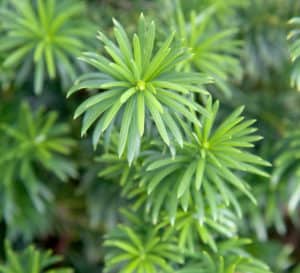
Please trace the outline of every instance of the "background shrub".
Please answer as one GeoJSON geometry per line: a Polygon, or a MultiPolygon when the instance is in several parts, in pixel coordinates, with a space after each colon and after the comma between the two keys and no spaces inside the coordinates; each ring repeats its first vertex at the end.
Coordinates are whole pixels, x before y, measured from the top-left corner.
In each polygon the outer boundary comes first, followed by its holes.
{"type": "Polygon", "coordinates": [[[194,1],[166,0],[84,0],[0,0],[0,243],[0,273],[47,272],[51,273],[88,272],[154,273],[161,272],[192,273],[269,273],[300,273],[299,203],[300,199],[299,158],[300,136],[299,119],[300,45],[299,32],[300,4],[293,0],[216,0],[194,1]]]}

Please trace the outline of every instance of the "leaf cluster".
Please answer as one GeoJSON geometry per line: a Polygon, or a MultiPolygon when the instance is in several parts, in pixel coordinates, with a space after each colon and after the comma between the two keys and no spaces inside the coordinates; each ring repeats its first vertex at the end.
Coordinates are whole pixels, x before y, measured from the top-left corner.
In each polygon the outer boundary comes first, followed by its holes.
{"type": "MultiPolygon", "coordinates": [[[[56,112],[51,112],[46,114],[42,108],[34,112],[27,103],[22,103],[14,121],[7,120],[0,123],[1,139],[0,149],[2,156],[0,160],[1,180],[0,184],[1,192],[1,200],[4,200],[1,205],[1,209],[8,224],[14,226],[18,229],[17,221],[20,217],[27,223],[26,215],[23,211],[25,206],[28,212],[44,213],[47,209],[47,203],[54,199],[49,185],[45,182],[45,178],[49,179],[49,173],[53,178],[57,178],[62,181],[66,181],[70,177],[75,177],[77,173],[74,163],[66,157],[71,154],[71,148],[74,147],[74,140],[68,137],[69,130],[69,126],[65,124],[56,122],[58,117],[56,112]]],[[[29,218],[33,220],[33,216],[29,218]]]]}
{"type": "MultiPolygon", "coordinates": [[[[173,27],[176,32],[178,38],[185,47],[189,48],[192,54],[191,58],[180,66],[185,71],[197,71],[205,73],[211,76],[214,80],[216,86],[227,96],[231,96],[231,90],[228,84],[229,80],[241,78],[241,68],[239,59],[241,52],[242,43],[236,38],[238,31],[236,28],[225,26],[215,24],[215,16],[219,13],[219,9],[222,1],[209,5],[198,13],[194,10],[190,11],[190,15],[187,19],[182,10],[180,1],[175,1],[174,6],[174,20],[173,27]]],[[[228,6],[227,1],[225,6],[228,6]]]]}
{"type": "Polygon", "coordinates": [[[72,269],[66,267],[54,268],[53,266],[62,261],[62,257],[53,254],[51,250],[44,252],[38,250],[32,245],[28,247],[22,251],[18,252],[14,251],[7,240],[5,244],[6,261],[4,264],[0,264],[0,273],[10,273],[15,272],[22,273],[26,273],[30,272],[35,273],[73,273],[72,269]]]}
{"type": "Polygon", "coordinates": [[[98,72],[87,73],[78,78],[68,95],[83,89],[92,90],[96,88],[97,92],[79,105],[75,112],[75,118],[83,114],[82,134],[86,133],[91,126],[96,123],[92,137],[94,148],[97,144],[101,135],[119,121],[120,133],[119,140],[118,155],[122,156],[125,150],[130,163],[138,153],[140,140],[144,133],[146,120],[152,120],[160,136],[167,145],[171,145],[173,138],[177,143],[182,144],[181,128],[177,124],[183,123],[183,119],[193,120],[197,124],[196,115],[191,110],[202,113],[204,108],[189,99],[188,94],[193,93],[207,94],[202,85],[209,81],[209,77],[196,73],[176,72],[174,68],[190,56],[184,49],[173,44],[174,34],[172,34],[157,48],[155,41],[155,22],[147,22],[142,15],[139,20],[137,34],[130,40],[125,30],[121,24],[114,20],[114,33],[117,43],[106,37],[103,33],[99,32],[98,37],[104,45],[108,57],[92,52],[85,53],[81,59],[96,68],[98,72]]]}
{"type": "Polygon", "coordinates": [[[66,84],[75,79],[77,73],[74,64],[74,60],[86,46],[86,39],[90,37],[93,28],[84,17],[85,9],[83,2],[66,0],[61,1],[55,0],[25,0],[23,1],[13,0],[0,8],[2,33],[0,41],[0,52],[6,55],[2,65],[5,67],[12,67],[18,70],[18,81],[23,82],[29,77],[32,70],[34,71],[34,89],[35,93],[40,94],[43,89],[44,83],[47,78],[54,79],[58,75],[61,81],[66,84]]]}
{"type": "Polygon", "coordinates": [[[180,254],[180,250],[176,244],[176,238],[166,233],[162,233],[160,227],[148,225],[139,218],[125,210],[126,217],[131,221],[131,226],[123,225],[125,224],[120,225],[110,232],[104,245],[112,249],[106,257],[106,272],[110,272],[113,268],[118,268],[120,273],[124,273],[143,272],[147,273],[166,272],[173,272],[169,262],[182,263],[183,260],[180,254]]]}

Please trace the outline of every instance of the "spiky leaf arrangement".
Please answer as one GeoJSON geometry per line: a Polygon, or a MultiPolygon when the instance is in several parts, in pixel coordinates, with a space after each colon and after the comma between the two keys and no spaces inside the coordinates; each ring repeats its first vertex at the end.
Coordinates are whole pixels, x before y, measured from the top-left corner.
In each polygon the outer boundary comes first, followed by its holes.
{"type": "Polygon", "coordinates": [[[266,273],[271,273],[270,269],[267,265],[253,257],[242,248],[242,247],[252,242],[250,240],[244,239],[233,239],[218,243],[218,253],[213,253],[204,250],[197,254],[192,256],[191,259],[192,261],[181,269],[174,272],[179,273],[210,273],[214,272],[219,273],[249,272],[266,273]]]}
{"type": "Polygon", "coordinates": [[[296,28],[289,32],[288,37],[291,41],[290,50],[291,59],[294,64],[293,70],[291,76],[291,85],[299,90],[300,90],[300,58],[299,60],[300,54],[300,17],[295,17],[288,22],[296,28]]]}
{"type": "Polygon", "coordinates": [[[215,84],[228,96],[232,93],[228,85],[228,79],[233,77],[237,79],[241,78],[241,68],[239,58],[241,51],[241,41],[236,39],[237,29],[233,28],[226,28],[214,25],[214,19],[219,9],[220,1],[214,5],[212,4],[198,13],[193,10],[190,14],[190,17],[187,21],[181,8],[180,2],[179,0],[175,2],[175,23],[174,25],[178,39],[183,43],[183,45],[191,50],[192,54],[191,58],[186,62],[182,64],[184,70],[189,71],[197,71],[204,72],[211,76],[215,79],[215,84]]]}
{"type": "Polygon", "coordinates": [[[153,195],[149,197],[147,193],[147,188],[143,186],[136,187],[136,184],[141,180],[140,177],[132,176],[130,178],[130,182],[125,185],[123,189],[123,195],[128,199],[132,201],[132,209],[135,211],[143,211],[146,218],[154,224],[158,224],[158,222],[167,230],[175,235],[178,239],[178,244],[180,249],[192,252],[198,251],[200,246],[204,245],[208,245],[211,249],[216,250],[217,246],[216,240],[223,237],[232,238],[237,232],[237,225],[238,219],[235,214],[221,203],[218,207],[218,220],[212,217],[209,205],[203,203],[199,203],[194,207],[186,211],[178,209],[174,218],[174,212],[170,209],[173,204],[174,200],[172,200],[168,203],[160,197],[165,197],[167,187],[162,187],[162,195],[160,196],[153,195]],[[163,202],[166,202],[165,208],[169,211],[162,210],[163,202]]]}
{"type": "Polygon", "coordinates": [[[237,220],[236,216],[228,209],[219,207],[219,216],[217,221],[209,217],[205,217],[205,219],[200,219],[201,215],[194,211],[182,212],[178,213],[176,217],[176,225],[174,225],[174,229],[178,232],[179,240],[179,244],[183,249],[187,249],[190,251],[194,251],[198,248],[200,244],[196,237],[193,237],[197,234],[202,244],[206,244],[215,251],[217,250],[217,245],[216,238],[224,237],[231,238],[235,236],[237,232],[237,228],[236,224],[237,220]]]}
{"type": "Polygon", "coordinates": [[[275,1],[271,0],[262,1],[258,0],[249,0],[249,5],[246,6],[239,9],[240,31],[244,38],[245,44],[242,57],[242,61],[244,64],[244,74],[245,78],[251,81],[253,85],[257,84],[262,84],[266,85],[273,84],[272,90],[280,85],[280,90],[287,86],[281,87],[285,80],[287,75],[283,73],[282,69],[288,65],[288,46],[286,38],[287,32],[288,30],[286,22],[295,14],[299,13],[299,2],[291,0],[284,1],[278,0],[275,1]],[[275,40],[277,46],[273,46],[275,40]],[[278,79],[275,84],[273,82],[278,79]]]}
{"type": "MultiPolygon", "coordinates": [[[[159,214],[164,200],[155,195],[149,196],[147,193],[147,188],[143,185],[139,184],[144,174],[142,170],[143,155],[136,159],[130,167],[125,158],[119,159],[115,150],[110,149],[110,153],[106,153],[95,160],[101,164],[105,164],[99,173],[99,176],[108,180],[113,186],[116,181],[122,187],[121,196],[131,202],[131,208],[135,211],[143,211],[146,219],[153,224],[159,223],[179,238],[178,242],[180,249],[186,249],[192,252],[197,251],[201,244],[209,245],[212,249],[216,250],[216,238],[223,237],[231,237],[235,235],[237,231],[236,223],[238,219],[231,210],[227,208],[221,203],[218,207],[218,219],[213,219],[208,205],[203,203],[199,204],[194,208],[187,211],[178,210],[175,217],[170,221],[170,214],[172,212],[159,214]]],[[[162,187],[163,196],[169,187],[162,187]]],[[[171,202],[165,206],[169,207],[172,203],[171,202]]],[[[154,147],[149,144],[149,148],[154,147]]],[[[159,142],[159,147],[161,146],[161,142],[159,142]]]]}
{"type": "Polygon", "coordinates": [[[74,66],[75,59],[86,46],[85,39],[91,36],[92,28],[82,16],[85,12],[85,8],[83,2],[66,0],[61,1],[55,0],[23,0],[25,1],[12,0],[9,4],[1,8],[0,10],[3,33],[0,40],[0,52],[4,53],[6,57],[3,63],[4,67],[13,67],[18,69],[19,73],[19,81],[23,81],[28,77],[30,72],[34,69],[34,89],[37,94],[42,92],[45,79],[49,78],[54,79],[57,75],[64,83],[68,83],[76,77],[76,70],[74,66]]]}
{"type": "Polygon", "coordinates": [[[147,273],[168,272],[173,272],[170,262],[177,263],[182,263],[183,261],[180,250],[176,244],[176,238],[167,234],[168,233],[163,234],[159,226],[153,226],[149,223],[145,223],[138,217],[126,211],[123,211],[131,223],[130,227],[124,224],[120,225],[110,232],[104,244],[111,249],[110,250],[106,258],[106,267],[105,272],[110,272],[114,269],[118,269],[118,272],[123,273],[132,273],[143,272],[147,273]]]}
{"type": "MultiPolygon", "coordinates": [[[[136,149],[128,151],[127,157],[124,155],[120,157],[118,155],[119,135],[117,131],[113,130],[110,135],[109,142],[107,141],[100,142],[104,150],[100,155],[95,157],[95,161],[102,165],[103,167],[98,173],[99,177],[101,177],[118,183],[122,187],[130,183],[131,184],[135,182],[137,177],[140,175],[141,163],[140,157],[137,157],[139,150],[144,151],[151,147],[151,140],[147,135],[142,139],[141,143],[137,143],[140,149],[136,150],[136,149]],[[128,165],[127,158],[132,164],[128,165]]],[[[162,143],[159,141],[160,145],[162,143]]]]}
{"type": "Polygon", "coordinates": [[[13,272],[24,273],[32,272],[37,273],[71,273],[74,271],[70,268],[64,267],[57,267],[57,263],[59,263],[63,260],[60,256],[54,255],[51,250],[44,252],[37,250],[34,246],[30,246],[23,250],[19,252],[14,251],[7,240],[5,246],[6,257],[6,261],[4,264],[0,264],[0,273],[9,273],[13,272]]]}
{"type": "Polygon", "coordinates": [[[287,134],[278,147],[279,155],[275,160],[274,165],[274,170],[272,174],[271,180],[274,187],[279,187],[283,197],[284,192],[284,200],[280,200],[284,203],[289,205],[287,207],[290,214],[296,213],[300,203],[300,138],[300,130],[293,130],[287,134]]]}
{"type": "Polygon", "coordinates": [[[177,212],[175,221],[171,225],[168,217],[167,216],[161,221],[167,231],[174,233],[177,238],[180,249],[188,253],[196,253],[205,246],[208,246],[211,250],[216,251],[218,245],[217,241],[221,238],[231,238],[237,235],[237,218],[229,209],[219,207],[219,216],[218,220],[213,220],[207,208],[200,208],[197,210],[181,211],[177,212]],[[200,210],[206,210],[206,215],[204,218],[204,212],[200,210]]]}
{"type": "Polygon", "coordinates": [[[127,148],[127,155],[131,150],[135,151],[141,138],[144,134],[145,122],[152,119],[159,134],[166,144],[170,145],[172,136],[180,144],[182,144],[182,135],[177,120],[185,119],[198,123],[195,114],[191,113],[191,109],[197,112],[203,112],[202,107],[189,99],[187,95],[193,92],[206,94],[201,85],[208,82],[208,77],[195,73],[184,73],[173,71],[176,65],[189,58],[189,54],[183,49],[174,45],[174,33],[169,36],[158,48],[155,39],[155,22],[148,23],[141,14],[139,21],[137,34],[134,34],[132,40],[128,39],[125,29],[114,19],[114,33],[117,43],[106,37],[103,33],[99,32],[98,38],[103,44],[108,56],[106,57],[97,53],[90,52],[83,55],[81,59],[96,68],[99,72],[88,73],[79,78],[69,92],[68,96],[81,89],[97,89],[98,91],[79,106],[75,113],[75,118],[84,114],[82,130],[82,134],[85,134],[91,125],[96,123],[93,135],[93,144],[96,146],[102,133],[112,126],[118,120],[120,124],[120,131],[118,153],[120,157],[127,148]]]}
{"type": "Polygon", "coordinates": [[[241,209],[236,198],[235,189],[248,196],[254,203],[255,200],[246,181],[239,174],[240,172],[251,173],[268,177],[268,174],[256,166],[269,166],[269,163],[247,151],[247,148],[253,147],[253,142],[257,141],[262,138],[252,133],[257,130],[251,126],[255,121],[253,120],[243,121],[241,114],[243,107],[238,108],[222,122],[218,127],[214,125],[219,106],[218,102],[213,103],[209,98],[206,108],[209,115],[202,117],[202,127],[195,126],[195,131],[191,133],[187,129],[188,141],[184,142],[182,149],[178,148],[175,157],[167,153],[163,154],[160,151],[150,150],[149,155],[144,161],[145,170],[140,183],[146,186],[149,195],[148,204],[150,208],[159,206],[158,210],[165,207],[169,213],[171,221],[174,218],[179,207],[185,211],[190,207],[203,207],[203,203],[208,205],[213,218],[218,220],[218,207],[223,203],[227,205],[232,204],[238,214],[241,215],[241,209]]]}
{"type": "Polygon", "coordinates": [[[270,183],[270,180],[262,177],[260,178],[252,175],[247,178],[255,183],[252,186],[252,192],[255,197],[257,201],[257,205],[249,203],[249,200],[246,198],[239,198],[240,205],[243,209],[243,217],[244,221],[238,221],[238,227],[239,231],[244,234],[255,234],[255,237],[264,242],[268,240],[268,232],[269,228],[275,228],[279,234],[283,234],[285,231],[284,214],[281,207],[283,196],[277,191],[280,190],[270,183]]]}
{"type": "Polygon", "coordinates": [[[11,123],[10,121],[0,123],[1,138],[0,149],[2,156],[0,160],[0,166],[1,178],[0,185],[1,191],[0,195],[2,200],[1,207],[4,217],[8,225],[18,226],[13,223],[27,214],[23,212],[24,207],[31,207],[38,213],[45,212],[47,201],[50,201],[53,197],[50,189],[43,180],[50,174],[55,176],[62,181],[66,181],[68,177],[72,177],[76,176],[76,170],[74,165],[66,156],[70,154],[74,141],[68,137],[69,127],[65,124],[56,123],[57,117],[57,112],[51,112],[46,115],[41,107],[37,112],[32,111],[27,103],[23,103],[20,107],[17,120],[11,123]]]}

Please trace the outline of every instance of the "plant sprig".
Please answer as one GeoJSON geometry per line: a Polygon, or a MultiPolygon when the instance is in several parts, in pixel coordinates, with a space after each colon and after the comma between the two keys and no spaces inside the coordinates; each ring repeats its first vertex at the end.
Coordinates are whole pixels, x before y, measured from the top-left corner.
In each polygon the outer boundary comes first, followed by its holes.
{"type": "Polygon", "coordinates": [[[83,114],[82,136],[96,122],[93,134],[93,145],[96,146],[102,133],[119,122],[120,131],[118,153],[121,157],[127,146],[127,151],[136,151],[141,138],[144,134],[145,122],[152,120],[160,136],[167,145],[171,145],[173,137],[180,146],[183,142],[182,129],[177,120],[185,119],[198,124],[199,122],[194,112],[205,114],[204,108],[189,98],[189,94],[194,93],[207,94],[202,85],[210,81],[210,77],[197,73],[182,73],[175,70],[176,65],[189,58],[189,53],[184,49],[174,44],[174,36],[173,32],[158,48],[155,37],[155,22],[147,22],[142,14],[139,20],[137,33],[130,40],[123,26],[114,19],[114,33],[117,44],[99,31],[98,38],[103,44],[108,57],[92,52],[85,53],[81,59],[96,68],[98,72],[88,73],[81,76],[70,90],[68,96],[82,89],[97,90],[97,92],[79,105],[75,112],[75,118],[83,114]]]}

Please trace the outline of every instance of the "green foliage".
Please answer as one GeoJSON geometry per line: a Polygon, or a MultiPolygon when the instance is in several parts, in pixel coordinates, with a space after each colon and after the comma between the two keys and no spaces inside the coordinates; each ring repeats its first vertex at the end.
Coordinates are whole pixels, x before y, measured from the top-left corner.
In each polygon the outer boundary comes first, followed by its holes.
{"type": "Polygon", "coordinates": [[[86,21],[83,16],[85,10],[83,2],[66,0],[61,1],[55,0],[23,0],[25,1],[12,0],[8,4],[1,8],[0,12],[2,19],[2,29],[3,33],[0,40],[0,51],[6,55],[3,65],[6,67],[12,67],[18,69],[18,75],[17,80],[22,82],[30,76],[30,72],[34,69],[34,89],[37,94],[43,92],[43,85],[46,78],[54,79],[57,75],[65,84],[76,77],[76,71],[71,60],[78,56],[85,46],[84,42],[91,34],[91,26],[86,21]]]}
{"type": "Polygon", "coordinates": [[[51,248],[64,255],[76,272],[171,273],[299,273],[299,170],[299,94],[292,89],[299,86],[298,51],[300,2],[293,0],[191,0],[187,1],[173,0],[85,0],[0,0],[0,151],[0,260],[6,260],[0,271],[12,273],[31,272],[72,272],[58,264],[47,264],[57,258],[30,247],[16,254],[7,243],[6,255],[1,245],[7,237],[17,247],[33,241],[44,249],[51,248]],[[96,25],[102,27],[98,35],[99,45],[94,43],[91,35],[96,25]],[[74,117],[83,116],[83,123],[68,120],[77,106],[74,117]],[[63,97],[68,88],[68,97],[75,92],[77,97],[66,101],[63,97]],[[78,140],[79,135],[86,135],[93,126],[91,137],[78,140]],[[254,122],[265,141],[256,134],[254,122]],[[40,96],[32,96],[32,83],[36,91],[40,96]],[[149,20],[139,17],[142,9],[149,20]],[[62,92],[44,92],[51,88],[62,92]],[[292,62],[288,58],[289,42],[292,62]],[[289,81],[292,66],[292,88],[289,81]],[[30,106],[19,101],[30,101],[30,106]],[[43,110],[37,110],[43,105],[48,107],[43,110]],[[70,80],[76,80],[71,88],[70,80]]]}
{"type": "MultiPolygon", "coordinates": [[[[242,222],[239,222],[239,229],[243,234],[247,234],[251,233],[254,237],[261,241],[265,242],[269,239],[268,228],[274,228],[279,234],[283,234],[286,232],[285,215],[285,210],[282,206],[286,197],[282,195],[282,190],[276,187],[264,178],[256,179],[254,184],[252,188],[253,195],[256,196],[257,202],[259,205],[259,209],[257,209],[257,206],[249,203],[248,199],[244,198],[240,199],[240,204],[243,209],[244,207],[243,214],[246,220],[242,222]]],[[[253,181],[253,176],[248,178],[253,181]]]]}
{"type": "MultiPolygon", "coordinates": [[[[202,117],[202,127],[195,126],[194,131],[187,128],[187,141],[183,142],[183,147],[177,149],[175,157],[167,153],[162,155],[160,151],[150,150],[148,158],[145,159],[144,164],[146,170],[142,177],[141,183],[146,185],[149,197],[148,201],[148,206],[154,209],[156,215],[157,211],[164,205],[169,213],[171,222],[173,221],[179,206],[185,211],[190,207],[203,211],[203,204],[208,205],[210,211],[214,220],[218,219],[218,209],[221,204],[233,205],[238,215],[241,216],[241,209],[236,198],[234,190],[238,190],[247,196],[255,203],[255,199],[251,192],[250,187],[242,177],[235,172],[247,172],[268,177],[268,174],[255,166],[270,166],[267,162],[245,150],[245,149],[253,147],[253,143],[261,138],[253,133],[257,130],[251,127],[255,120],[243,121],[241,114],[243,108],[239,108],[229,116],[216,128],[214,124],[219,106],[218,102],[214,103],[208,100],[206,109],[209,114],[202,117]]],[[[200,215],[204,213],[199,211],[200,215]]]]}
{"type": "Polygon", "coordinates": [[[253,83],[250,87],[261,84],[270,85],[275,80],[278,86],[282,86],[282,81],[288,78],[282,76],[287,76],[288,54],[286,37],[287,31],[287,20],[291,18],[292,14],[299,11],[299,4],[297,1],[289,0],[268,0],[264,1],[258,0],[250,0],[248,5],[239,9],[240,31],[245,43],[242,59],[244,64],[244,77],[251,80],[243,85],[247,87],[249,83],[253,83]],[[281,82],[276,80],[281,79],[281,82]],[[283,66],[286,68],[282,70],[283,66]]]}
{"type": "Polygon", "coordinates": [[[81,89],[98,89],[102,90],[85,101],[76,109],[75,118],[85,113],[83,120],[82,135],[97,121],[93,135],[93,144],[96,146],[102,133],[114,124],[116,120],[121,120],[118,153],[121,157],[127,147],[128,159],[131,163],[130,153],[138,154],[140,138],[144,135],[145,123],[151,117],[162,139],[167,145],[171,145],[170,133],[179,144],[183,144],[180,129],[176,124],[178,118],[182,123],[184,118],[198,122],[195,114],[191,113],[190,109],[202,113],[204,109],[186,96],[192,92],[206,94],[201,85],[208,82],[208,77],[200,74],[176,72],[174,68],[179,63],[189,58],[189,54],[183,49],[172,44],[174,34],[170,35],[157,51],[155,45],[155,22],[148,23],[141,14],[139,21],[137,34],[134,34],[131,43],[123,27],[115,20],[114,34],[117,41],[117,45],[100,31],[98,37],[104,44],[104,48],[111,59],[93,52],[85,53],[81,59],[93,66],[101,72],[87,73],[80,77],[68,93],[70,95],[81,89]]]}
{"type": "Polygon", "coordinates": [[[167,234],[162,233],[160,226],[154,226],[149,223],[145,223],[139,218],[128,212],[124,212],[131,221],[131,225],[135,228],[125,225],[120,225],[110,232],[104,244],[112,249],[106,257],[106,272],[109,272],[116,267],[120,273],[126,273],[143,272],[147,273],[166,272],[173,272],[169,262],[182,263],[183,261],[179,249],[176,243],[176,238],[167,234]]]}
{"type": "Polygon", "coordinates": [[[288,231],[288,226],[286,222],[287,215],[294,225],[299,227],[298,212],[300,198],[299,191],[299,130],[289,130],[284,137],[276,145],[272,152],[275,155],[273,167],[270,179],[271,184],[261,183],[264,181],[257,181],[253,190],[254,195],[257,197],[258,202],[260,205],[260,210],[255,210],[255,207],[249,206],[247,200],[242,200],[242,207],[247,207],[245,214],[247,216],[247,220],[242,225],[244,230],[255,230],[258,238],[264,241],[268,239],[268,229],[272,227],[280,234],[284,234],[288,231]]]}
{"type": "Polygon", "coordinates": [[[272,240],[260,242],[255,242],[251,244],[246,247],[249,252],[256,257],[261,259],[269,265],[273,272],[290,272],[293,263],[291,253],[293,252],[293,248],[288,244],[283,246],[280,242],[272,240]]]}
{"type": "Polygon", "coordinates": [[[187,265],[182,269],[175,272],[177,273],[209,273],[213,272],[220,273],[247,272],[268,273],[272,273],[267,265],[256,259],[246,252],[242,247],[244,244],[249,244],[249,240],[241,239],[234,239],[218,243],[219,249],[219,253],[211,253],[203,251],[198,254],[193,256],[194,261],[187,265]]]}
{"type": "MultiPolygon", "coordinates": [[[[175,26],[176,33],[182,44],[191,50],[192,54],[190,60],[182,64],[184,70],[191,71],[197,71],[204,72],[213,77],[217,86],[228,96],[231,95],[231,91],[228,85],[228,80],[234,78],[239,79],[241,76],[241,69],[238,57],[240,56],[241,48],[241,42],[235,38],[237,32],[236,28],[221,27],[215,24],[214,15],[215,17],[223,1],[219,1],[213,5],[211,5],[197,13],[193,10],[191,11],[189,20],[187,21],[181,9],[179,1],[175,1],[175,15],[176,19],[175,26]]],[[[227,1],[225,6],[228,6],[227,1]]]]}
{"type": "Polygon", "coordinates": [[[47,203],[54,198],[48,185],[49,174],[53,174],[60,180],[65,181],[70,177],[76,177],[76,170],[74,165],[66,156],[70,155],[71,149],[74,145],[74,141],[68,137],[69,125],[56,123],[58,113],[54,112],[47,113],[41,108],[37,111],[33,112],[27,103],[22,103],[16,120],[12,122],[9,120],[0,123],[1,137],[0,149],[2,156],[0,160],[0,164],[1,180],[0,184],[1,192],[1,209],[4,218],[12,230],[19,230],[18,222],[30,224],[30,220],[33,221],[33,215],[29,219],[23,209],[26,208],[26,212],[41,214],[47,210],[47,203]]]}
{"type": "MultiPolygon", "coordinates": [[[[107,180],[112,181],[118,185],[122,187],[122,196],[125,197],[131,198],[130,195],[135,196],[137,191],[138,193],[145,192],[145,188],[141,187],[141,186],[137,189],[136,187],[141,179],[142,171],[142,166],[144,157],[144,153],[151,149],[156,145],[165,146],[161,140],[155,142],[151,139],[149,135],[145,136],[142,140],[140,145],[142,153],[138,157],[133,160],[132,164],[129,165],[126,156],[124,155],[120,158],[118,155],[118,147],[119,137],[117,132],[113,131],[110,136],[109,141],[111,142],[103,142],[104,150],[100,156],[96,156],[95,161],[103,166],[98,173],[98,176],[107,180]],[[131,194],[128,193],[134,190],[131,194]]],[[[130,158],[134,158],[132,154],[130,158]]]]}
{"type": "MultiPolygon", "coordinates": [[[[192,252],[198,251],[200,244],[206,244],[215,250],[217,249],[216,238],[223,236],[230,238],[237,233],[237,228],[236,223],[238,220],[234,213],[218,200],[218,220],[212,217],[210,208],[199,198],[199,203],[195,204],[188,210],[184,211],[178,207],[177,211],[171,211],[172,202],[179,202],[176,198],[176,193],[171,200],[166,195],[170,185],[164,181],[165,185],[159,185],[157,193],[148,195],[146,186],[142,185],[144,174],[143,167],[144,157],[143,155],[136,159],[131,166],[127,165],[126,158],[119,159],[116,153],[116,146],[111,145],[108,152],[96,158],[97,162],[105,164],[101,171],[99,172],[99,176],[113,181],[119,183],[122,188],[121,196],[132,201],[132,208],[135,210],[143,210],[145,218],[155,224],[159,221],[164,228],[179,238],[178,243],[181,249],[187,249],[192,252]],[[169,213],[165,213],[163,209],[163,202],[165,202],[165,207],[169,213]],[[171,212],[175,215],[170,215],[171,212]],[[162,197],[166,198],[164,201],[162,197]]],[[[151,149],[152,145],[146,141],[143,146],[143,150],[151,149]]],[[[162,146],[162,142],[157,142],[158,147],[162,146]]],[[[107,198],[103,197],[104,201],[107,198]]]]}
{"type": "Polygon", "coordinates": [[[34,246],[30,246],[20,252],[15,252],[11,247],[7,240],[5,245],[6,259],[6,264],[0,264],[0,273],[10,273],[14,272],[22,273],[26,273],[30,272],[35,273],[71,273],[74,271],[68,267],[52,268],[63,259],[59,256],[53,255],[51,251],[43,252],[36,250],[34,246]]]}
{"type": "Polygon", "coordinates": [[[182,211],[177,212],[175,221],[171,225],[167,216],[161,221],[169,232],[174,233],[178,240],[178,244],[180,248],[188,253],[198,253],[206,244],[212,250],[216,252],[218,251],[218,240],[225,237],[230,238],[235,237],[237,233],[237,228],[236,223],[238,219],[229,209],[218,207],[218,219],[213,219],[209,214],[209,210],[205,207],[204,209],[206,214],[204,218],[200,209],[196,210],[182,211]]]}
{"type": "Polygon", "coordinates": [[[291,30],[288,36],[288,39],[292,39],[292,41],[290,47],[290,52],[291,58],[294,63],[294,68],[291,75],[291,82],[292,86],[297,88],[297,90],[300,90],[300,64],[299,60],[300,54],[300,17],[295,17],[289,21],[289,23],[298,28],[291,30]]]}
{"type": "MultiPolygon", "coordinates": [[[[192,253],[184,249],[180,244],[181,238],[176,236],[169,228],[162,225],[153,226],[149,223],[141,221],[141,218],[126,211],[123,211],[127,219],[130,219],[130,225],[120,225],[110,232],[106,240],[105,245],[111,249],[106,258],[106,272],[110,272],[113,268],[119,268],[120,272],[132,273],[135,272],[165,272],[188,273],[200,272],[205,273],[216,272],[220,273],[235,272],[251,272],[270,273],[268,266],[256,259],[241,247],[249,245],[250,240],[236,238],[220,242],[218,242],[218,251],[214,252],[202,246],[202,250],[192,253]],[[186,261],[185,265],[181,266],[185,256],[186,261]]],[[[188,233],[188,229],[187,234],[192,236],[192,233],[188,233]]]]}
{"type": "Polygon", "coordinates": [[[88,170],[81,179],[82,183],[80,189],[79,187],[79,192],[85,199],[89,223],[90,226],[95,229],[100,226],[104,223],[107,228],[111,228],[117,224],[118,220],[118,209],[123,203],[120,197],[120,191],[118,185],[107,180],[102,180],[96,179],[97,174],[101,168],[101,165],[97,164],[88,170]]]}
{"type": "Polygon", "coordinates": [[[284,195],[282,202],[287,205],[288,212],[292,214],[297,212],[297,208],[299,207],[300,197],[300,162],[299,158],[300,154],[300,130],[294,130],[289,132],[281,142],[278,148],[279,150],[279,156],[275,160],[275,167],[272,176],[272,182],[275,186],[284,187],[284,195]]]}

